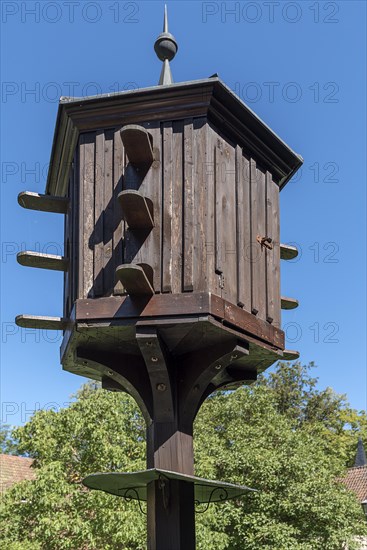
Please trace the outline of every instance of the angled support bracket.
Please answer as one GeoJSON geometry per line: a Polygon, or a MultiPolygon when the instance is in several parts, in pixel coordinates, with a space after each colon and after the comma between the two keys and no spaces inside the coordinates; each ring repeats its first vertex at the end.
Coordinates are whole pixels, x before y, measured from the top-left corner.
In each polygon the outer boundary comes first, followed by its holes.
{"type": "Polygon", "coordinates": [[[145,363],[150,381],[153,398],[154,416],[155,422],[174,422],[174,400],[173,391],[167,359],[156,329],[149,327],[142,327],[136,326],[136,338],[145,363]]]}

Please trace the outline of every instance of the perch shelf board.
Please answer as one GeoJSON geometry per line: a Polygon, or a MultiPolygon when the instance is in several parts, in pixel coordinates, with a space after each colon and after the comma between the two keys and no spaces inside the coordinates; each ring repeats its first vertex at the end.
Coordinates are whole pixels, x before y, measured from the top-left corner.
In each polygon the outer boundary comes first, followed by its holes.
{"type": "Polygon", "coordinates": [[[66,330],[69,321],[67,319],[60,317],[48,317],[44,316],[24,315],[18,315],[15,319],[16,325],[22,328],[42,329],[49,330],[66,330]]]}
{"type": "Polygon", "coordinates": [[[294,309],[298,307],[299,305],[299,303],[297,299],[282,296],[281,299],[281,309],[288,310],[294,309]]]}
{"type": "Polygon", "coordinates": [[[23,251],[17,254],[17,260],[20,265],[28,267],[32,267],[60,271],[66,272],[68,268],[68,260],[64,257],[56,255],[46,254],[36,252],[32,251],[23,251]]]}
{"type": "Polygon", "coordinates": [[[124,264],[116,268],[116,277],[122,284],[129,295],[134,296],[138,295],[151,296],[155,294],[154,289],[148,278],[145,270],[140,265],[124,264]]]}
{"type": "Polygon", "coordinates": [[[280,244],[280,258],[284,260],[291,260],[297,257],[298,255],[298,250],[296,247],[288,245],[282,244],[280,244]]]}
{"type": "Polygon", "coordinates": [[[134,166],[149,165],[153,163],[154,157],[152,146],[151,136],[147,130],[143,127],[138,125],[128,125],[121,129],[121,138],[123,142],[128,159],[134,166]]]}
{"type": "Polygon", "coordinates": [[[65,198],[48,195],[39,194],[34,192],[29,192],[25,191],[18,194],[18,202],[20,206],[27,209],[56,213],[66,214],[67,212],[69,201],[65,198]]]}
{"type": "Polygon", "coordinates": [[[153,228],[154,224],[153,217],[153,204],[151,200],[145,197],[137,191],[131,190],[126,190],[120,193],[118,197],[123,213],[123,217],[130,229],[144,229],[148,230],[153,228]]]}
{"type": "Polygon", "coordinates": [[[284,350],[283,353],[283,360],[290,361],[296,360],[299,359],[300,355],[301,354],[297,351],[293,350],[284,350]]]}

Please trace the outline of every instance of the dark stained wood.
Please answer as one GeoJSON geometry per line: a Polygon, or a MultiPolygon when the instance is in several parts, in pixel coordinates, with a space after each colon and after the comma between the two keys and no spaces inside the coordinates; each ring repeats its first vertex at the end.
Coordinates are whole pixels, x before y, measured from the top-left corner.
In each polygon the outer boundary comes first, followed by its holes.
{"type": "Polygon", "coordinates": [[[76,321],[90,320],[142,318],[171,316],[176,318],[181,315],[198,315],[202,316],[209,314],[233,327],[238,327],[243,333],[251,335],[271,344],[280,349],[284,349],[284,333],[279,329],[257,318],[239,307],[212,294],[202,293],[187,293],[174,295],[170,294],[164,295],[154,295],[148,300],[142,298],[140,302],[126,297],[117,297],[101,298],[97,300],[77,300],[76,305],[76,321]]]}
{"type": "Polygon", "coordinates": [[[206,277],[206,284],[203,290],[206,288],[220,297],[222,290],[222,279],[220,274],[216,273],[216,220],[215,215],[216,207],[215,184],[216,171],[215,168],[215,154],[217,139],[217,135],[214,129],[209,124],[205,124],[205,156],[201,162],[205,163],[203,167],[203,175],[202,177],[205,182],[207,198],[205,208],[206,208],[205,239],[206,277]]]}
{"type": "Polygon", "coordinates": [[[104,211],[105,207],[105,199],[104,195],[105,187],[105,135],[103,130],[96,132],[95,143],[95,159],[94,163],[95,171],[94,182],[95,180],[94,193],[94,216],[95,222],[93,234],[94,256],[93,296],[97,297],[104,295],[104,236],[105,215],[104,211]]]}
{"type": "Polygon", "coordinates": [[[69,323],[69,320],[61,317],[33,316],[35,315],[19,315],[14,319],[18,327],[25,328],[39,329],[50,330],[65,330],[69,323]]]}
{"type": "Polygon", "coordinates": [[[297,299],[282,296],[281,299],[281,309],[288,310],[294,309],[298,307],[299,305],[299,303],[297,299]]]}
{"type": "Polygon", "coordinates": [[[154,290],[152,284],[147,275],[147,270],[140,265],[127,264],[123,264],[116,269],[116,276],[122,283],[127,293],[132,296],[139,295],[154,295],[154,290]]]}
{"type": "Polygon", "coordinates": [[[284,244],[280,244],[280,258],[284,260],[291,260],[297,257],[298,255],[298,250],[296,247],[289,245],[284,244]]]}
{"type": "Polygon", "coordinates": [[[148,550],[195,550],[195,531],[194,484],[176,480],[165,480],[151,482],[147,488],[147,504],[148,550]],[[164,491],[169,492],[170,498],[170,504],[168,509],[167,506],[164,491]]]}
{"type": "Polygon", "coordinates": [[[66,214],[68,209],[69,203],[68,199],[63,197],[59,197],[48,195],[44,195],[33,192],[23,191],[18,196],[18,202],[21,207],[28,209],[57,213],[66,214]]]}
{"type": "Polygon", "coordinates": [[[219,299],[220,298],[211,294],[211,313],[230,325],[241,329],[246,333],[256,336],[262,340],[269,342],[280,349],[284,349],[284,334],[281,330],[258,318],[229,302],[219,299]]]}
{"type": "Polygon", "coordinates": [[[288,360],[290,361],[297,360],[300,356],[299,352],[298,351],[288,350],[284,350],[283,353],[283,358],[281,359],[288,361],[288,360]]]}
{"type": "MultiPolygon", "coordinates": [[[[174,421],[175,412],[174,409],[174,394],[169,372],[168,359],[165,353],[164,348],[160,341],[156,327],[147,327],[137,326],[136,331],[136,338],[146,366],[151,385],[151,390],[153,398],[154,416],[155,423],[170,423],[174,421]]],[[[166,466],[172,466],[172,463],[166,466]]],[[[158,461],[154,460],[155,464],[158,461]]]]}
{"type": "MultiPolygon", "coordinates": [[[[223,178],[225,175],[223,172],[225,166],[222,142],[218,138],[214,153],[215,178],[214,183],[215,211],[215,221],[214,219],[215,227],[215,271],[217,275],[222,275],[222,281],[223,279],[223,275],[225,260],[224,254],[225,250],[224,231],[224,227],[223,227],[227,220],[223,217],[222,208],[223,200],[226,200],[225,193],[223,186],[223,178]]],[[[221,287],[221,296],[223,292],[223,284],[221,287]]]]}
{"type": "Polygon", "coordinates": [[[153,214],[153,203],[148,197],[144,197],[139,191],[130,190],[126,190],[121,192],[118,196],[119,201],[122,209],[123,217],[130,229],[151,229],[154,227],[153,214]]]}
{"type": "Polygon", "coordinates": [[[266,248],[258,244],[258,236],[263,237],[266,233],[266,181],[265,174],[261,169],[257,168],[256,171],[256,177],[254,193],[256,197],[256,207],[253,213],[254,221],[258,231],[252,235],[253,241],[253,247],[256,251],[253,260],[255,266],[256,274],[253,280],[253,283],[255,287],[255,294],[257,298],[257,308],[259,318],[266,320],[267,277],[266,272],[267,267],[266,262],[266,248]]]}
{"type": "Polygon", "coordinates": [[[70,201],[72,201],[72,206],[70,214],[70,240],[68,252],[70,256],[69,259],[69,275],[72,281],[69,308],[71,312],[76,299],[79,298],[78,292],[79,278],[79,256],[81,245],[79,231],[79,219],[80,181],[79,176],[80,172],[79,163],[79,154],[76,153],[74,157],[74,162],[72,178],[70,185],[70,201]]]}
{"type": "Polygon", "coordinates": [[[224,225],[222,251],[224,255],[224,282],[223,297],[227,300],[235,304],[237,300],[237,265],[236,224],[236,177],[235,170],[236,166],[235,159],[235,150],[229,143],[223,140],[222,188],[221,215],[224,225]]]}
{"type": "Polygon", "coordinates": [[[148,121],[176,120],[191,117],[207,117],[234,141],[243,147],[263,165],[265,169],[272,171],[276,182],[283,187],[302,163],[302,159],[289,148],[242,102],[217,78],[180,84],[170,87],[155,87],[108,95],[91,99],[70,101],[70,99],[61,102],[52,155],[50,172],[47,183],[47,193],[63,196],[67,190],[67,181],[65,175],[67,164],[59,167],[63,149],[67,152],[73,148],[79,132],[87,131],[133,123],[141,123],[148,121]]]}
{"type": "MultiPolygon", "coordinates": [[[[123,252],[123,243],[124,227],[125,223],[121,216],[121,209],[120,205],[116,199],[122,190],[122,186],[123,176],[125,169],[123,162],[124,160],[124,149],[119,130],[114,130],[114,140],[113,144],[114,148],[113,155],[113,186],[114,190],[113,209],[113,268],[115,273],[117,267],[123,263],[124,263],[123,252]]],[[[114,294],[119,295],[123,294],[124,290],[121,282],[117,281],[114,287],[114,294]]]]}
{"type": "Polygon", "coordinates": [[[162,128],[163,134],[163,191],[162,195],[163,199],[163,207],[162,242],[163,246],[162,251],[162,292],[172,292],[172,231],[173,199],[172,195],[173,185],[173,154],[172,131],[172,123],[164,123],[162,128]]]}
{"type": "MultiPolygon", "coordinates": [[[[152,230],[132,230],[128,229],[125,233],[125,252],[124,261],[140,264],[144,263],[150,265],[153,270],[153,285],[156,292],[161,292],[162,262],[162,212],[163,208],[162,199],[162,141],[161,128],[159,123],[146,123],[149,131],[153,138],[154,147],[153,150],[155,160],[148,170],[136,172],[139,176],[134,189],[138,189],[143,196],[151,199],[153,206],[153,212],[154,226],[152,230]]],[[[124,183],[124,189],[131,187],[126,187],[127,174],[131,165],[128,165],[125,172],[124,183]]]]}
{"type": "Polygon", "coordinates": [[[134,166],[147,165],[151,165],[154,159],[152,144],[152,137],[144,127],[136,125],[125,125],[121,131],[121,138],[124,144],[125,150],[129,160],[134,166]]]}
{"type": "Polygon", "coordinates": [[[182,292],[183,266],[183,121],[178,121],[173,123],[172,147],[173,161],[172,201],[172,214],[171,253],[172,257],[171,270],[171,275],[172,293],[178,293],[182,292]]]}
{"type": "Polygon", "coordinates": [[[267,293],[266,298],[267,305],[266,314],[266,320],[278,327],[280,326],[280,313],[281,309],[280,298],[280,263],[279,240],[280,235],[279,214],[279,188],[273,180],[271,174],[267,171],[266,176],[266,236],[272,239],[271,244],[272,248],[265,248],[266,262],[266,275],[267,279],[266,290],[267,293]]]}
{"type": "Polygon", "coordinates": [[[250,192],[249,169],[249,162],[243,155],[241,147],[237,146],[236,149],[236,197],[237,211],[236,215],[237,225],[237,304],[246,310],[251,312],[251,242],[250,211],[250,192]]]}
{"type": "Polygon", "coordinates": [[[30,251],[24,251],[17,254],[17,260],[19,264],[24,266],[40,268],[61,271],[66,271],[68,268],[68,261],[65,257],[57,255],[46,254],[30,251]]]}
{"type": "Polygon", "coordinates": [[[195,168],[194,175],[195,211],[195,215],[194,224],[195,228],[194,237],[194,254],[193,258],[194,272],[194,290],[203,291],[207,289],[208,279],[207,263],[208,255],[208,244],[206,211],[208,200],[208,171],[213,170],[213,167],[208,166],[207,133],[207,127],[205,118],[198,118],[193,121],[194,135],[194,146],[195,150],[194,163],[195,168]]]}
{"type": "Polygon", "coordinates": [[[263,236],[265,232],[265,211],[264,207],[265,197],[265,185],[262,185],[262,180],[261,173],[257,170],[255,161],[251,158],[250,163],[251,199],[251,257],[252,275],[251,279],[252,285],[252,293],[251,298],[252,308],[251,312],[255,315],[258,315],[260,319],[265,319],[265,252],[257,242],[257,238],[259,235],[263,236]]]}
{"type": "Polygon", "coordinates": [[[111,295],[115,282],[115,271],[113,261],[113,245],[114,223],[114,189],[113,172],[114,134],[112,130],[105,131],[104,140],[103,185],[103,260],[102,264],[103,274],[103,296],[107,293],[111,295]]]}
{"type": "Polygon", "coordinates": [[[78,296],[85,298],[93,295],[94,273],[94,243],[92,239],[95,229],[94,206],[95,166],[95,135],[91,133],[89,134],[84,134],[80,136],[79,156],[79,205],[83,207],[79,211],[79,260],[78,264],[79,282],[79,287],[78,296]]]}
{"type": "Polygon", "coordinates": [[[194,223],[195,201],[194,176],[194,136],[192,119],[185,119],[184,124],[183,136],[184,142],[184,153],[183,168],[184,172],[183,209],[184,222],[183,233],[183,291],[192,291],[194,288],[193,271],[194,245],[194,223]]]}

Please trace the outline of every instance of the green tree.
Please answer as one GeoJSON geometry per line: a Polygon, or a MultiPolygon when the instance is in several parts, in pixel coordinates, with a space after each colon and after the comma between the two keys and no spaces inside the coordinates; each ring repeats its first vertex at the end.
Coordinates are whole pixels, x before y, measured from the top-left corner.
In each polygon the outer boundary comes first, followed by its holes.
{"type": "MultiPolygon", "coordinates": [[[[364,533],[364,523],[360,505],[336,478],[343,473],[343,461],[324,444],[324,431],[331,431],[332,406],[326,422],[324,413],[314,411],[309,419],[300,421],[304,417],[308,399],[306,393],[308,370],[295,363],[287,374],[298,380],[293,392],[303,395],[302,399],[291,399],[292,406],[286,406],[275,377],[285,377],[284,367],[280,365],[274,375],[255,384],[229,393],[220,392],[208,399],[201,409],[195,424],[195,450],[196,474],[204,477],[242,483],[258,489],[258,493],[247,493],[243,498],[220,505],[212,505],[205,514],[197,514],[197,550],[251,550],[256,548],[283,550],[340,550],[347,541],[353,549],[353,536],[364,533]]],[[[130,397],[125,394],[113,394],[89,384],[80,389],[75,401],[67,408],[59,411],[38,411],[24,427],[15,431],[19,452],[34,456],[37,480],[20,483],[5,494],[1,506],[0,546],[9,550],[101,550],[120,549],[139,550],[146,547],[145,518],[138,510],[137,504],[95,491],[87,491],[80,480],[89,473],[100,471],[133,471],[145,468],[145,426],[141,415],[130,397]]],[[[338,413],[348,407],[343,400],[339,400],[338,413]]],[[[309,397],[317,393],[316,384],[309,397]]],[[[352,430],[348,424],[343,431],[352,430]]]]}
{"type": "Polygon", "coordinates": [[[4,454],[16,454],[17,450],[17,446],[13,439],[12,435],[12,431],[11,427],[7,424],[0,424],[0,452],[4,454]]]}

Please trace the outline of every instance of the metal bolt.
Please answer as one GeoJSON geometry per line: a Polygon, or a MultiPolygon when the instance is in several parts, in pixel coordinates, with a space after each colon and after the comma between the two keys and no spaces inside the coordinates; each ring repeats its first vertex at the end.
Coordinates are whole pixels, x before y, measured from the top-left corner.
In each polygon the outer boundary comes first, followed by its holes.
{"type": "Polygon", "coordinates": [[[237,359],[238,355],[235,354],[231,356],[231,360],[237,359]]]}
{"type": "Polygon", "coordinates": [[[163,383],[158,383],[156,387],[158,391],[161,391],[162,392],[166,390],[166,385],[163,383]]]}
{"type": "Polygon", "coordinates": [[[114,373],[113,372],[109,370],[108,372],[107,370],[107,375],[109,376],[113,376],[114,373]]]}
{"type": "Polygon", "coordinates": [[[152,356],[151,359],[151,361],[155,363],[158,362],[158,357],[154,356],[152,356]]]}
{"type": "Polygon", "coordinates": [[[220,370],[222,367],[222,365],[221,364],[217,364],[215,367],[216,370],[220,370]]]}
{"type": "Polygon", "coordinates": [[[152,342],[151,341],[147,341],[149,342],[146,342],[146,346],[151,347],[152,346],[152,342]]]}

